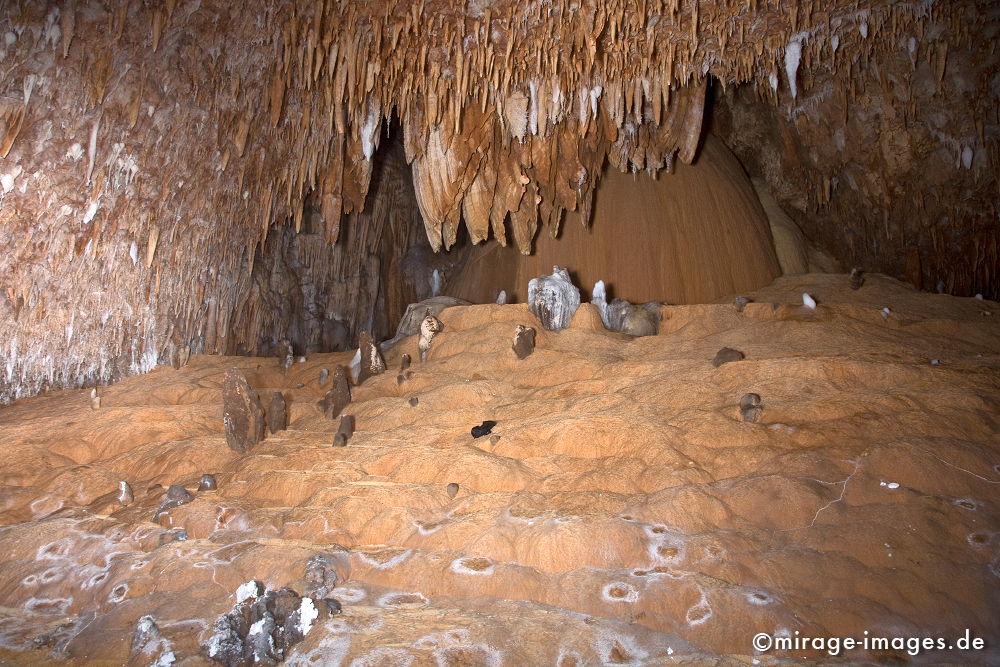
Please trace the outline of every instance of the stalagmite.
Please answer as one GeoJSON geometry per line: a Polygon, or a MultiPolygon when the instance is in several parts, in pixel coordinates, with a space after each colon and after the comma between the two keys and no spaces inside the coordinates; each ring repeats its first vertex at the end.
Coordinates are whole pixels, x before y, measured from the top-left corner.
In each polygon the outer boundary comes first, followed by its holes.
{"type": "Polygon", "coordinates": [[[578,288],[574,286],[566,269],[554,265],[552,274],[532,279],[528,286],[528,303],[530,311],[537,317],[544,328],[548,330],[559,331],[567,327],[580,304],[580,293],[578,288]]]}
{"type": "Polygon", "coordinates": [[[256,391],[251,388],[242,372],[237,369],[230,369],[225,375],[223,390],[223,418],[227,443],[231,449],[240,454],[245,454],[264,438],[265,419],[263,410],[256,391]]]}
{"type": "Polygon", "coordinates": [[[272,392],[268,408],[266,414],[266,421],[269,432],[273,434],[286,429],[288,422],[287,406],[285,398],[282,392],[272,392]]]}
{"type": "Polygon", "coordinates": [[[986,0],[393,0],[49,0],[0,1],[0,413],[5,458],[0,466],[0,663],[31,664],[550,665],[775,664],[795,659],[1000,664],[995,587],[1000,561],[996,498],[1000,269],[1000,9],[986,0]],[[872,648],[751,646],[807,633],[855,638],[874,633],[984,639],[982,650],[872,648]]]}
{"type": "Polygon", "coordinates": [[[515,328],[515,332],[512,341],[512,349],[518,359],[524,359],[534,351],[536,332],[533,328],[518,324],[515,328]]]}
{"type": "Polygon", "coordinates": [[[375,344],[371,336],[366,330],[360,333],[359,341],[360,369],[357,380],[358,384],[362,384],[368,378],[385,372],[386,368],[386,364],[379,349],[375,344]]]}

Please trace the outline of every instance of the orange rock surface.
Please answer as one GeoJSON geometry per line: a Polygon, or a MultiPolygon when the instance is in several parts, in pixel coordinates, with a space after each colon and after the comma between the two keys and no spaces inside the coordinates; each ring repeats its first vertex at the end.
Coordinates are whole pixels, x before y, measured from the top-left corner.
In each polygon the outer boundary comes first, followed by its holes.
{"type": "MultiPolygon", "coordinates": [[[[61,658],[76,664],[164,664],[169,651],[180,665],[204,664],[215,618],[232,608],[237,587],[249,580],[303,592],[306,560],[327,553],[338,563],[340,614],[318,623],[292,651],[289,664],[422,665],[745,664],[801,655],[823,657],[821,650],[756,655],[750,641],[757,632],[826,636],[959,637],[967,629],[988,643],[987,651],[948,654],[947,659],[985,663],[998,658],[1000,550],[1000,304],[927,294],[874,274],[854,293],[845,274],[786,277],[752,295],[742,314],[730,303],[664,307],[660,336],[635,339],[605,331],[592,305],[581,306],[570,328],[556,334],[540,329],[525,305],[457,307],[439,315],[446,327],[408,380],[396,381],[402,353],[418,358],[415,335],[386,354],[389,371],[353,388],[356,431],[345,448],[330,446],[338,424],[317,409],[320,370],[349,362],[350,353],[315,355],[283,373],[276,358],[199,357],[180,370],[163,368],[100,390],[101,408],[92,411],[88,391],[61,391],[0,408],[4,453],[0,475],[0,663],[36,664],[61,658]],[[220,386],[228,368],[241,368],[254,390],[287,394],[290,426],[240,457],[225,445],[220,386]],[[152,519],[168,485],[179,484],[194,492],[203,473],[215,474],[219,487],[152,519]],[[166,641],[162,655],[129,655],[137,620],[153,616],[166,641]],[[535,352],[520,362],[509,347],[516,323],[539,328],[535,352]],[[740,396],[760,393],[765,411],[757,425],[739,421],[740,396]],[[724,345],[745,352],[746,359],[714,368],[710,361],[724,345]],[[136,502],[123,508],[116,500],[119,479],[131,484],[136,502]],[[491,435],[473,439],[469,429],[487,419],[497,421],[491,435]],[[802,291],[820,302],[815,312],[800,307],[802,291]]],[[[853,659],[886,660],[885,653],[854,651],[853,659]]]]}

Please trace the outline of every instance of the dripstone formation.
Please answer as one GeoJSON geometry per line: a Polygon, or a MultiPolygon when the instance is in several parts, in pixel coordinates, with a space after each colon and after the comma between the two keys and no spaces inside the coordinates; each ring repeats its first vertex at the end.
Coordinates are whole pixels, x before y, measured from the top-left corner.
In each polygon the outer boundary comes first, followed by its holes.
{"type": "Polygon", "coordinates": [[[230,369],[225,375],[223,389],[224,421],[227,444],[237,453],[244,454],[264,438],[265,421],[264,413],[256,391],[251,388],[242,372],[237,369],[230,369]]]}
{"type": "Polygon", "coordinates": [[[339,365],[333,370],[331,387],[319,402],[319,406],[323,411],[326,417],[332,419],[337,417],[340,413],[351,401],[351,394],[350,383],[347,371],[345,367],[339,365]]]}
{"type": "Polygon", "coordinates": [[[270,401],[266,416],[266,420],[269,431],[273,434],[286,429],[288,424],[287,405],[286,400],[282,392],[272,392],[270,401]]]}
{"type": "Polygon", "coordinates": [[[444,328],[443,323],[438,319],[428,310],[420,324],[419,333],[418,346],[420,361],[422,362],[426,361],[427,354],[432,344],[434,339],[444,328]]]}
{"type": "Polygon", "coordinates": [[[366,331],[362,331],[359,336],[360,366],[358,378],[358,384],[362,384],[368,378],[385,372],[386,368],[386,363],[379,350],[378,346],[375,345],[370,333],[366,331]]]}
{"type": "Polygon", "coordinates": [[[528,303],[530,311],[535,315],[546,330],[559,331],[567,327],[580,304],[580,291],[572,282],[567,270],[553,265],[553,273],[529,280],[528,293],[528,303]]]}
{"type": "Polygon", "coordinates": [[[517,358],[523,360],[534,351],[536,333],[535,329],[518,324],[516,327],[512,342],[512,348],[517,358]]]}

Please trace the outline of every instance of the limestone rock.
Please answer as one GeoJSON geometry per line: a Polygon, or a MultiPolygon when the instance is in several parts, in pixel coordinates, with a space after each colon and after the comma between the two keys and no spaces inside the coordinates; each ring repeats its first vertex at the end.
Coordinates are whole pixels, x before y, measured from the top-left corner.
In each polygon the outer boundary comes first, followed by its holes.
{"type": "Polygon", "coordinates": [[[420,325],[420,332],[418,343],[419,354],[421,362],[426,361],[426,356],[436,335],[444,329],[443,323],[428,311],[427,311],[420,325]]]}
{"type": "Polygon", "coordinates": [[[117,500],[122,506],[126,506],[134,502],[134,496],[132,488],[126,481],[119,481],[119,489],[116,498],[117,500]]]}
{"type": "Polygon", "coordinates": [[[740,407],[741,417],[744,422],[751,423],[758,423],[762,415],[763,409],[760,395],[755,393],[748,393],[741,396],[740,407]]]}
{"type": "Polygon", "coordinates": [[[362,331],[359,336],[360,367],[358,378],[358,385],[362,384],[368,378],[385,372],[386,368],[386,364],[379,349],[375,344],[370,334],[366,331],[362,331]]]}
{"type": "Polygon", "coordinates": [[[249,386],[243,373],[238,369],[230,369],[225,376],[223,390],[224,421],[227,443],[231,449],[241,454],[245,454],[264,438],[264,414],[257,393],[249,386]]]}
{"type": "Polygon", "coordinates": [[[282,392],[272,392],[271,398],[267,412],[266,417],[267,424],[269,431],[273,434],[286,429],[288,421],[287,408],[287,404],[282,392]]]}
{"type": "Polygon", "coordinates": [[[294,353],[291,343],[286,339],[279,344],[279,362],[284,372],[287,373],[294,363],[294,353]]]}
{"type": "Polygon", "coordinates": [[[166,499],[170,501],[174,501],[180,504],[184,504],[193,500],[194,496],[181,485],[170,485],[166,493],[166,499]]]}
{"type": "Polygon", "coordinates": [[[572,282],[567,270],[553,265],[553,273],[535,278],[529,281],[528,292],[528,303],[530,311],[537,317],[546,330],[559,331],[567,327],[580,304],[580,291],[572,282]]]}
{"type": "Polygon", "coordinates": [[[712,365],[717,368],[726,363],[743,360],[745,357],[744,353],[735,349],[727,347],[723,347],[718,352],[712,361],[712,365]]]}
{"type": "Polygon", "coordinates": [[[638,337],[658,334],[660,317],[660,308],[663,302],[657,301],[650,301],[640,305],[634,305],[622,298],[615,298],[609,304],[606,299],[606,289],[603,281],[598,281],[593,288],[591,303],[597,307],[604,325],[608,330],[625,333],[638,337]]]}
{"type": "Polygon", "coordinates": [[[447,296],[437,296],[415,303],[409,304],[398,326],[394,337],[384,342],[380,346],[382,350],[387,350],[404,338],[418,333],[422,322],[427,314],[438,316],[444,309],[455,306],[471,305],[469,301],[447,296]]]}
{"type": "Polygon", "coordinates": [[[322,604],[319,608],[311,598],[299,596],[293,589],[285,588],[276,591],[266,590],[261,593],[262,586],[257,582],[248,582],[253,588],[244,583],[237,592],[237,602],[231,611],[219,617],[214,624],[214,632],[206,648],[209,659],[229,667],[259,664],[277,664],[284,660],[289,649],[304,638],[320,615],[322,604]]]}
{"type": "Polygon", "coordinates": [[[318,403],[319,407],[323,410],[325,416],[331,419],[336,418],[340,413],[351,401],[351,391],[347,371],[345,367],[339,365],[333,370],[332,377],[331,387],[324,396],[318,403]]]}
{"type": "Polygon", "coordinates": [[[355,426],[355,419],[353,415],[342,415],[338,429],[334,437],[334,446],[346,446],[348,440],[350,439],[354,432],[355,426]]]}
{"type": "Polygon", "coordinates": [[[514,336],[512,342],[512,348],[518,359],[524,359],[534,351],[536,333],[535,329],[518,324],[516,327],[514,336]]]}

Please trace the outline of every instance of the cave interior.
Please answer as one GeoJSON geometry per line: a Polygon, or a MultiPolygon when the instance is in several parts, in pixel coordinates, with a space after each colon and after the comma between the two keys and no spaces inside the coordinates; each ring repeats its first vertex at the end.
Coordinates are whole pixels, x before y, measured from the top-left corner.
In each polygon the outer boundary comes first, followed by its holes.
{"type": "MultiPolygon", "coordinates": [[[[940,631],[990,627],[1000,609],[985,593],[1000,574],[998,466],[1000,243],[1000,5],[984,0],[400,0],[269,0],[247,4],[208,0],[8,0],[0,8],[0,416],[10,433],[12,458],[0,478],[0,544],[11,563],[0,587],[12,610],[0,612],[0,660],[30,661],[33,650],[69,660],[206,660],[237,665],[299,658],[439,664],[660,664],[669,643],[688,656],[750,655],[746,641],[710,621],[857,634],[885,608],[897,632],[928,633],[939,581],[959,580],[940,631]],[[898,511],[929,534],[942,524],[919,506],[945,497],[948,511],[982,516],[954,522],[955,543],[938,554],[948,565],[930,575],[919,563],[852,607],[845,583],[833,594],[843,605],[828,615],[801,600],[824,567],[874,582],[885,563],[831,564],[838,533],[855,539],[873,517],[893,470],[915,476],[898,511]],[[580,295],[569,328],[554,331],[529,299],[529,281],[563,268],[580,295]],[[665,602],[616,572],[633,542],[620,517],[660,550],[628,576],[678,579],[678,602],[665,602]],[[186,543],[212,566],[193,565],[153,604],[157,580],[136,563],[173,563],[186,543]],[[462,304],[432,311],[444,326],[425,364],[417,362],[421,303],[447,295],[462,304]],[[226,582],[206,597],[206,629],[184,629],[183,598],[199,588],[198,566],[226,582]],[[758,563],[791,546],[815,550],[769,593],[758,563]],[[347,619],[352,601],[395,610],[388,626],[335,627],[334,597],[347,619]],[[729,506],[729,493],[763,509],[776,497],[798,518],[758,525],[729,506]],[[56,573],[47,598],[38,588],[46,560],[100,570],[89,583],[56,573]],[[503,412],[487,450],[450,440],[503,412]],[[519,648],[503,653],[483,614],[524,615],[506,630],[519,648]],[[948,468],[939,475],[900,462],[899,439],[948,468]],[[435,594],[406,592],[434,577],[440,553],[455,559],[435,594]],[[309,461],[342,456],[329,440],[369,447],[316,473],[309,461]],[[546,621],[539,604],[603,619],[590,630],[568,616],[546,621]],[[741,553],[743,573],[703,565],[713,552],[741,553]],[[330,409],[336,369],[345,369],[349,408],[330,409]],[[757,385],[802,398],[802,414],[766,393],[761,414],[757,385]],[[385,376],[358,377],[373,338],[385,376]],[[610,326],[601,298],[645,322],[610,326]],[[510,341],[514,325],[533,328],[527,361],[510,341]],[[275,627],[263,649],[243,626],[263,619],[275,627]],[[595,587],[600,603],[552,592],[563,587],[595,587]],[[134,577],[106,556],[127,541],[134,577]],[[672,443],[635,449],[644,425],[672,443]],[[905,610],[886,601],[915,589],[927,594],[905,610]],[[466,585],[447,578],[484,572],[499,584],[466,585]],[[532,546],[507,536],[504,521],[521,521],[532,546]],[[250,427],[230,415],[231,396],[243,396],[250,427]],[[773,469],[776,487],[753,489],[760,468],[773,469]],[[279,470],[326,478],[295,484],[276,478],[279,470]],[[759,615],[721,600],[737,588],[759,615]],[[411,607],[430,604],[449,619],[421,619],[411,607]],[[359,485],[411,485],[394,502],[392,489],[357,491],[359,485]],[[956,376],[924,376],[929,363],[954,367],[956,376]],[[849,492],[853,476],[873,481],[877,491],[849,492]],[[325,631],[307,638],[314,601],[325,631]],[[663,493],[701,519],[673,516],[663,493]],[[459,521],[489,507],[507,518],[459,521]],[[212,487],[191,496],[201,473],[214,473],[212,487]],[[576,535],[564,534],[580,514],[595,515],[576,535]],[[414,634],[410,648],[391,647],[393,633],[414,634]],[[785,361],[771,360],[766,341],[785,345],[785,361]],[[250,446],[233,447],[233,429],[248,429],[250,446]],[[647,405],[641,385],[670,395],[647,405]],[[231,598],[240,582],[263,582],[253,591],[231,598]],[[400,451],[411,436],[430,449],[400,451]],[[707,363],[731,345],[740,356],[707,363]],[[433,502],[426,489],[450,483],[433,502]],[[584,542],[607,541],[610,556],[584,542]],[[102,647],[102,631],[122,639],[102,647]]],[[[918,554],[920,546],[897,535],[899,551],[918,554]]]]}

